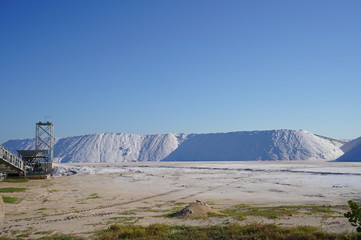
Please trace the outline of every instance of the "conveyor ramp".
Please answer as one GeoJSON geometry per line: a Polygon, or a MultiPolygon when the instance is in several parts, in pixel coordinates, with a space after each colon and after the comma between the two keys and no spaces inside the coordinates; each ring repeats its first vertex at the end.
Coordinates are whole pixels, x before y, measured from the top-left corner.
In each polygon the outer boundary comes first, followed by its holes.
{"type": "Polygon", "coordinates": [[[0,173],[4,173],[8,175],[11,174],[11,175],[16,174],[22,175],[25,174],[25,165],[22,159],[21,159],[17,156],[4,147],[5,146],[0,145],[0,173]]]}

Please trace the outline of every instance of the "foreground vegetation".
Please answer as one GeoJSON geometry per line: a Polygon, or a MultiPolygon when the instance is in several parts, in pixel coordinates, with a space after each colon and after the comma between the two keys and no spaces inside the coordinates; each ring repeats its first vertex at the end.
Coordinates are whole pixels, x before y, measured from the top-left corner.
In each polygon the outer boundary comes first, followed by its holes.
{"type": "Polygon", "coordinates": [[[243,226],[236,223],[224,226],[199,226],[195,227],[187,226],[174,226],[159,224],[150,225],[149,227],[140,226],[112,225],[109,229],[100,233],[99,234],[96,239],[101,240],[126,239],[170,239],[174,240],[179,239],[195,239],[199,240],[214,239],[264,239],[291,240],[298,239],[303,240],[330,239],[357,239],[358,235],[355,234],[348,236],[338,233],[327,233],[315,227],[307,226],[301,226],[289,228],[267,224],[254,224],[243,226]]]}
{"type": "MultiPolygon", "coordinates": [[[[333,233],[325,232],[315,227],[308,226],[288,227],[284,227],[268,224],[260,224],[256,223],[251,225],[243,226],[237,223],[233,223],[225,226],[176,226],[161,224],[155,224],[147,226],[131,225],[120,225],[116,224],[111,226],[107,229],[96,234],[92,239],[99,240],[131,239],[146,240],[150,239],[163,240],[171,240],[194,239],[198,240],[221,239],[227,240],[238,239],[246,239],[285,240],[320,240],[324,239],[331,240],[360,240],[361,234],[354,233],[350,235],[341,233],[333,233]]],[[[56,235],[58,236],[53,236],[38,238],[38,240],[82,240],[84,239],[69,235],[56,235]]],[[[23,239],[24,236],[19,235],[17,239],[23,239]]],[[[0,240],[7,240],[8,238],[0,238],[0,240]]]]}
{"type": "Polygon", "coordinates": [[[26,178],[7,178],[5,179],[1,182],[5,182],[18,183],[22,183],[27,182],[30,180],[26,178]]]}
{"type": "MultiPolygon", "coordinates": [[[[310,226],[305,226],[285,227],[272,224],[268,224],[254,223],[249,225],[243,226],[238,223],[233,223],[226,225],[202,226],[180,226],[161,224],[154,224],[146,226],[123,224],[117,224],[111,225],[108,229],[89,234],[93,236],[85,239],[102,240],[129,239],[146,240],[150,239],[159,240],[178,240],[189,239],[202,240],[217,239],[222,240],[231,239],[276,240],[320,240],[324,239],[329,240],[361,240],[361,208],[354,201],[348,201],[350,211],[344,214],[351,224],[356,227],[356,232],[352,233],[340,233],[326,232],[319,228],[310,226]]],[[[240,204],[231,207],[222,211],[222,214],[240,219],[244,219],[249,216],[258,216],[272,219],[295,214],[328,214],[341,213],[336,211],[330,206],[277,206],[273,207],[253,206],[240,204]]],[[[54,231],[44,232],[36,232],[36,229],[29,228],[28,230],[22,231],[17,231],[12,233],[13,238],[3,237],[0,236],[0,240],[5,240],[16,239],[23,240],[27,239],[50,240],[86,240],[83,238],[71,235],[55,235],[54,231]]],[[[12,192],[25,191],[26,189],[3,188],[3,192],[12,192]]],[[[3,197],[5,202],[16,202],[17,198],[3,197]]],[[[136,212],[123,212],[124,215],[132,215],[136,212]]],[[[92,194],[92,198],[98,194],[92,194]]]]}
{"type": "Polygon", "coordinates": [[[0,188],[0,193],[10,193],[19,192],[23,192],[27,190],[27,188],[16,188],[10,187],[8,188],[0,188]]]}
{"type": "Polygon", "coordinates": [[[3,201],[4,203],[8,203],[13,204],[19,203],[22,199],[17,197],[3,196],[2,195],[3,201]]]}
{"type": "Polygon", "coordinates": [[[356,231],[360,233],[361,233],[361,207],[355,202],[351,200],[349,201],[348,202],[350,209],[351,210],[343,215],[347,218],[349,218],[348,219],[352,226],[356,227],[356,231]]]}
{"type": "Polygon", "coordinates": [[[232,216],[240,220],[243,220],[250,216],[264,217],[270,219],[275,219],[286,216],[290,216],[298,214],[306,214],[310,215],[315,214],[329,214],[331,215],[338,212],[332,209],[334,207],[328,206],[287,206],[275,206],[271,207],[259,206],[254,206],[239,204],[227,209],[220,211],[228,216],[232,216]]]}

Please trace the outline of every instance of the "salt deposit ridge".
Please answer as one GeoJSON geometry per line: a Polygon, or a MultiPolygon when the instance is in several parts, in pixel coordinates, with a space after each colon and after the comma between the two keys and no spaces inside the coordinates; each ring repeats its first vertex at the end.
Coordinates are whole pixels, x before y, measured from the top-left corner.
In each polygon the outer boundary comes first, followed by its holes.
{"type": "Polygon", "coordinates": [[[361,137],[356,139],[355,139],[343,145],[341,149],[346,153],[336,160],[338,161],[341,162],[361,162],[361,137]]]}
{"type": "MultiPolygon", "coordinates": [[[[341,156],[345,152],[340,148],[344,143],[340,141],[316,135],[306,131],[300,130],[271,130],[269,131],[250,131],[223,133],[193,134],[174,133],[153,135],[140,135],[116,133],[95,134],[62,138],[57,138],[55,142],[55,149],[54,153],[55,161],[63,163],[88,163],[144,161],[220,161],[269,160],[310,160],[317,159],[332,160],[341,156]]],[[[35,143],[35,139],[24,139],[20,140],[10,140],[3,144],[7,148],[15,153],[17,149],[34,149],[35,143]]]]}

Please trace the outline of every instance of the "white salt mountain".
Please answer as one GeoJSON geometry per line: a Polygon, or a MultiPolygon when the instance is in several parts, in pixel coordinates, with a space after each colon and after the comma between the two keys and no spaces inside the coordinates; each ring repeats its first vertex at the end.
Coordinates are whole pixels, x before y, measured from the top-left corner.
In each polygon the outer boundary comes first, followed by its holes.
{"type": "Polygon", "coordinates": [[[301,160],[324,159],[334,159],[342,155],[343,151],[339,148],[344,144],[340,141],[318,136],[303,130],[274,130],[270,131],[256,131],[236,132],[224,133],[202,134],[194,134],[188,135],[186,140],[173,152],[163,160],[172,161],[235,161],[240,160],[244,161],[249,160],[301,160]]]}
{"type": "MultiPolygon", "coordinates": [[[[118,162],[141,161],[159,161],[175,150],[185,137],[185,134],[172,134],[146,135],[120,134],[110,133],[106,133],[104,134],[95,134],[62,138],[58,138],[55,140],[54,157],[56,161],[64,163],[70,162],[77,163],[90,162],[94,163],[105,162],[118,162]]],[[[34,149],[35,145],[34,139],[27,139],[23,140],[11,140],[3,144],[7,148],[14,153],[18,149],[34,149]]]]}
{"type": "Polygon", "coordinates": [[[358,138],[344,144],[341,148],[345,153],[345,154],[338,158],[336,161],[345,162],[361,162],[361,137],[358,138]]]}
{"type": "MultiPolygon", "coordinates": [[[[228,161],[255,160],[306,160],[317,159],[332,160],[337,158],[344,153],[340,148],[343,144],[342,142],[335,140],[318,136],[303,130],[272,130],[270,131],[253,131],[222,133],[198,134],[179,134],[175,133],[152,135],[114,134],[116,133],[96,134],[63,138],[57,138],[55,142],[55,147],[54,156],[56,161],[64,163],[69,162],[77,163],[86,162],[117,162],[140,161],[228,161]]],[[[34,139],[24,139],[22,140],[11,140],[3,144],[5,147],[14,152],[18,149],[34,149],[35,142],[34,139]]]]}

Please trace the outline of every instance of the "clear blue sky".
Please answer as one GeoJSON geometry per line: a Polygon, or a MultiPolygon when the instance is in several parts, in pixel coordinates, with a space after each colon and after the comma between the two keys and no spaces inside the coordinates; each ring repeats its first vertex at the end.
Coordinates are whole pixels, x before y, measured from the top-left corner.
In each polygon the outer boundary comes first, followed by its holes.
{"type": "Polygon", "coordinates": [[[361,1],[357,0],[190,0],[151,0],[106,1],[78,0],[0,0],[0,89],[1,95],[0,144],[10,139],[34,137],[35,123],[46,118],[54,123],[56,136],[63,137],[92,133],[113,132],[144,134],[175,132],[196,133],[275,129],[302,129],[334,138],[353,138],[361,136],[361,1]]]}

